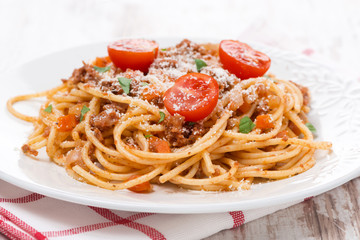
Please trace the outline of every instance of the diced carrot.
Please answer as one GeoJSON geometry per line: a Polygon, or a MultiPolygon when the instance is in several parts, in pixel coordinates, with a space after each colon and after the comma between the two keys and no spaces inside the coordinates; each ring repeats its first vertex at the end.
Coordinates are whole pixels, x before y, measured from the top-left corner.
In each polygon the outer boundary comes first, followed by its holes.
{"type": "Polygon", "coordinates": [[[252,105],[248,103],[245,101],[243,103],[239,108],[239,109],[242,113],[246,113],[250,110],[252,105]]]}
{"type": "Polygon", "coordinates": [[[148,139],[149,143],[149,145],[150,151],[160,153],[170,153],[171,151],[169,144],[166,140],[161,139],[153,136],[148,139]]]}
{"type": "Polygon", "coordinates": [[[146,86],[143,90],[141,94],[141,95],[144,100],[151,101],[153,99],[162,95],[161,91],[158,88],[157,89],[155,85],[148,85],[150,86],[146,86]]]}
{"type": "Polygon", "coordinates": [[[69,115],[62,116],[58,118],[58,125],[57,127],[60,132],[65,132],[72,131],[78,123],[78,120],[77,120],[75,115],[73,114],[67,114],[69,115]]]}
{"type": "Polygon", "coordinates": [[[94,60],[93,65],[97,66],[98,67],[106,67],[110,62],[111,64],[111,61],[109,57],[110,56],[105,56],[107,57],[96,57],[95,62],[94,60]]]}
{"type": "MultiPolygon", "coordinates": [[[[127,189],[129,190],[138,193],[148,193],[152,191],[152,185],[148,182],[150,181],[146,181],[146,182],[141,183],[127,189]]],[[[139,175],[133,175],[126,181],[129,181],[135,179],[139,177],[139,175]]]]}
{"type": "Polygon", "coordinates": [[[266,114],[265,115],[261,115],[257,116],[255,121],[256,127],[262,130],[263,130],[267,129],[272,128],[274,127],[274,123],[273,123],[271,118],[270,115],[266,114]]]}

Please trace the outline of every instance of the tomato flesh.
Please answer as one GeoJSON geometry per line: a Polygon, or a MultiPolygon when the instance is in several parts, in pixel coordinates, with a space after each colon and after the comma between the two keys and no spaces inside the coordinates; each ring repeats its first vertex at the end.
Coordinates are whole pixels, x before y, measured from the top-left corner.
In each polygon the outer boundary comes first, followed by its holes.
{"type": "Polygon", "coordinates": [[[108,47],[108,53],[111,60],[116,67],[120,68],[125,71],[128,68],[135,70],[139,70],[145,73],[147,72],[149,67],[156,57],[158,52],[158,44],[154,41],[147,40],[143,39],[122,39],[109,44],[108,47]]]}
{"type": "Polygon", "coordinates": [[[175,82],[174,86],[170,88],[165,92],[164,97],[164,105],[171,115],[178,114],[184,116],[186,121],[191,121],[195,122],[205,118],[212,112],[218,102],[219,88],[218,84],[216,80],[210,76],[204,74],[198,73],[189,73],[178,78],[175,82]]]}
{"type": "Polygon", "coordinates": [[[269,68],[271,63],[271,59],[267,55],[252,48],[248,45],[244,43],[238,41],[232,40],[222,40],[219,46],[219,54],[220,60],[224,68],[230,72],[236,75],[238,78],[243,79],[253,78],[263,76],[269,68]]]}
{"type": "Polygon", "coordinates": [[[93,65],[99,67],[103,68],[104,67],[108,66],[111,61],[109,56],[105,56],[107,57],[95,57],[97,58],[93,61],[93,65]]]}
{"type": "MultiPolygon", "coordinates": [[[[141,183],[132,187],[128,188],[128,190],[138,193],[148,193],[152,191],[152,185],[148,182],[150,181],[146,181],[146,182],[141,183]]],[[[126,181],[129,181],[135,179],[139,177],[139,175],[133,175],[126,181]]]]}
{"type": "Polygon", "coordinates": [[[73,114],[67,114],[69,115],[61,116],[58,119],[58,125],[57,127],[60,132],[66,132],[71,131],[75,128],[78,123],[78,121],[75,115],[73,114]]]}

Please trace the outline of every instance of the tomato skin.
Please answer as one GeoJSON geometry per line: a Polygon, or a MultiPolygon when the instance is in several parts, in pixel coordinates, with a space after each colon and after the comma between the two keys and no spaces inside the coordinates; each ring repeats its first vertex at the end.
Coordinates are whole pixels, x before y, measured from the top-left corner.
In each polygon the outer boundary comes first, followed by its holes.
{"type": "Polygon", "coordinates": [[[72,131],[78,123],[78,121],[75,115],[73,114],[67,114],[69,115],[61,116],[58,119],[58,125],[57,127],[59,132],[65,132],[72,131]]]}
{"type": "MultiPolygon", "coordinates": [[[[152,185],[148,182],[150,181],[146,181],[146,182],[141,183],[132,187],[128,188],[128,190],[138,193],[148,193],[152,191],[152,185]]],[[[139,175],[133,175],[126,181],[129,181],[135,179],[139,177],[139,175]]]]}
{"type": "Polygon", "coordinates": [[[124,71],[128,68],[135,70],[139,70],[145,73],[147,72],[149,67],[156,57],[157,56],[159,45],[154,41],[142,39],[123,39],[110,43],[108,46],[108,53],[111,60],[115,66],[120,68],[124,71]]]}
{"type": "Polygon", "coordinates": [[[244,43],[238,41],[232,40],[222,40],[219,46],[219,54],[220,60],[223,65],[223,67],[241,79],[256,78],[264,75],[269,68],[271,64],[271,59],[267,55],[252,48],[248,45],[244,43]]]}
{"type": "Polygon", "coordinates": [[[175,82],[174,86],[170,88],[165,92],[164,97],[164,105],[171,115],[179,114],[185,117],[185,120],[194,122],[203,119],[209,115],[213,110],[217,104],[218,100],[219,91],[219,87],[217,81],[210,76],[204,74],[198,73],[189,73],[178,78],[175,82]]]}

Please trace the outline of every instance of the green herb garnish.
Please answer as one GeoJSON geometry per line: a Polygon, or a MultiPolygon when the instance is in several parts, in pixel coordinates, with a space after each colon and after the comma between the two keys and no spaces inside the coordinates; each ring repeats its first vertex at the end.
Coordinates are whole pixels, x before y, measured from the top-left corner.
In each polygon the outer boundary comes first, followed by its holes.
{"type": "Polygon", "coordinates": [[[86,105],[84,105],[81,110],[80,121],[81,122],[82,121],[85,114],[89,111],[90,111],[90,107],[89,109],[86,105]]]}
{"type": "Polygon", "coordinates": [[[130,93],[130,85],[132,80],[127,78],[121,77],[119,77],[118,80],[120,85],[125,93],[128,94],[130,93]]]}
{"type": "Polygon", "coordinates": [[[141,86],[145,86],[149,85],[149,83],[143,82],[140,83],[141,86]]]}
{"type": "Polygon", "coordinates": [[[165,113],[161,111],[159,111],[160,116],[160,120],[157,122],[160,123],[163,121],[164,121],[165,117],[165,113]]]}
{"type": "Polygon", "coordinates": [[[103,73],[109,71],[111,68],[111,66],[104,67],[100,67],[94,66],[93,68],[98,72],[103,73]]]}
{"type": "Polygon", "coordinates": [[[162,48],[161,51],[167,51],[167,49],[166,48],[162,48]]]}
{"type": "Polygon", "coordinates": [[[144,135],[145,138],[149,138],[154,136],[150,134],[149,134],[148,135],[144,135]]]}
{"type": "Polygon", "coordinates": [[[48,113],[51,113],[52,111],[52,105],[50,104],[51,105],[47,105],[49,106],[45,108],[44,111],[48,113]]]}
{"type": "Polygon", "coordinates": [[[305,124],[309,130],[313,133],[316,133],[316,128],[309,122],[305,124]]]}
{"type": "Polygon", "coordinates": [[[247,133],[251,132],[256,125],[253,122],[248,116],[243,117],[240,121],[239,128],[239,132],[243,133],[247,133]]]}
{"type": "Polygon", "coordinates": [[[188,125],[191,126],[195,125],[195,122],[188,122],[188,125]]]}
{"type": "Polygon", "coordinates": [[[199,59],[195,59],[195,63],[197,68],[197,71],[200,72],[202,68],[207,66],[207,65],[203,60],[199,59]]]}

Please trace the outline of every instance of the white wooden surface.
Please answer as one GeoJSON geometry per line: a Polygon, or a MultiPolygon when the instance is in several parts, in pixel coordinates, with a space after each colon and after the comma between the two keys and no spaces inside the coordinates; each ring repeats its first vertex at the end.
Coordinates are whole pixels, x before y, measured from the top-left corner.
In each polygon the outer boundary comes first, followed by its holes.
{"type": "MultiPolygon", "coordinates": [[[[253,1],[178,0],[174,1],[159,0],[151,1],[131,0],[121,1],[74,1],[70,0],[52,1],[0,0],[0,73],[16,65],[49,52],[95,41],[106,40],[124,36],[132,37],[137,36],[145,37],[157,36],[168,37],[233,38],[245,41],[256,41],[275,46],[282,49],[305,54],[334,67],[346,77],[354,78],[360,81],[360,13],[360,1],[354,0],[337,1],[333,0],[303,1],[267,1],[263,0],[253,1]]],[[[356,179],[338,188],[302,203],[246,224],[236,229],[223,231],[207,239],[211,240],[220,239],[360,239],[359,199],[360,180],[356,179]]]]}

